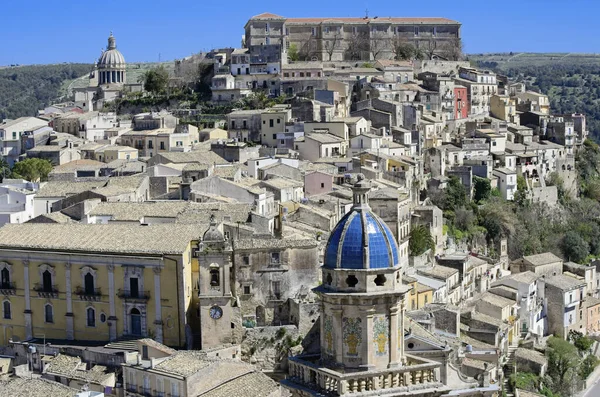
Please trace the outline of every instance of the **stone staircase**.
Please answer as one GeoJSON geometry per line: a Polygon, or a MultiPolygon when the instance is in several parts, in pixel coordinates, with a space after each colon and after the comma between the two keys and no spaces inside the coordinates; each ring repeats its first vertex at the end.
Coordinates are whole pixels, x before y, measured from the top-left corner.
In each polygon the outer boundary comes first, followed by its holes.
{"type": "Polygon", "coordinates": [[[506,363],[503,368],[504,377],[503,378],[503,388],[506,392],[506,397],[510,397],[514,396],[514,390],[512,390],[509,384],[509,376],[515,373],[515,352],[518,346],[509,346],[508,348],[507,359],[506,363]]]}

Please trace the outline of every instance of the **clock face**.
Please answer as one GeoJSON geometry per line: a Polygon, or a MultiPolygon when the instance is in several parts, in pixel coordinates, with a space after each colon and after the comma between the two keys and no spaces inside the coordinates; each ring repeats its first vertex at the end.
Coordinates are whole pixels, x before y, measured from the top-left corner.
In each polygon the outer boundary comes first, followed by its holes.
{"type": "Polygon", "coordinates": [[[212,319],[219,319],[222,317],[223,313],[222,309],[218,306],[214,306],[210,308],[209,314],[212,319]]]}

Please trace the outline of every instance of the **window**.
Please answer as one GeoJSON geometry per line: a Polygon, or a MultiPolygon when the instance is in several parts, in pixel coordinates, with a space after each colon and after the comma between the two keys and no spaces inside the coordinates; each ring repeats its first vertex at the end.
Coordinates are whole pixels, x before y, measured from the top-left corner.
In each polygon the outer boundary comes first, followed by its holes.
{"type": "Polygon", "coordinates": [[[249,257],[248,255],[244,255],[242,258],[243,264],[245,265],[249,265],[249,257]]]}
{"type": "Polygon", "coordinates": [[[317,29],[313,27],[312,30],[312,36],[316,36],[317,30],[317,29]]]}
{"type": "Polygon", "coordinates": [[[43,291],[46,292],[52,292],[52,275],[49,270],[45,270],[42,275],[43,291]]]}
{"type": "Polygon", "coordinates": [[[251,293],[251,289],[249,285],[247,285],[243,287],[244,293],[245,295],[249,295],[251,293]]]}
{"type": "Polygon", "coordinates": [[[10,274],[9,269],[5,267],[0,272],[0,287],[3,288],[9,288],[10,286],[10,274]]]}
{"type": "Polygon", "coordinates": [[[137,277],[130,277],[129,281],[130,291],[130,296],[133,298],[137,298],[139,295],[139,281],[137,277]]]}
{"type": "Polygon", "coordinates": [[[330,28],[329,27],[325,27],[324,30],[325,33],[329,33],[330,32],[330,28]]]}
{"type": "Polygon", "coordinates": [[[162,378],[156,378],[156,389],[157,393],[164,393],[164,384],[162,378]]]}
{"type": "Polygon", "coordinates": [[[278,118],[277,120],[277,124],[280,124],[281,123],[281,119],[278,118]]]}
{"type": "Polygon", "coordinates": [[[374,282],[376,285],[377,286],[384,286],[387,280],[386,279],[385,275],[381,274],[380,274],[375,278],[374,282]]]}
{"type": "Polygon", "coordinates": [[[17,133],[15,132],[12,133],[12,138],[15,139],[16,139],[17,135],[17,133]]]}
{"type": "Polygon", "coordinates": [[[94,309],[90,307],[91,308],[87,308],[86,313],[86,317],[87,321],[86,322],[88,327],[95,327],[95,311],[94,309]]]}
{"type": "Polygon", "coordinates": [[[3,318],[6,319],[11,319],[11,303],[8,301],[4,301],[3,304],[3,318]]]}
{"type": "Polygon", "coordinates": [[[179,384],[177,383],[171,383],[171,396],[174,397],[179,397],[179,384]]]}
{"type": "Polygon", "coordinates": [[[289,77],[289,73],[287,72],[285,72],[283,73],[284,77],[289,77]]]}
{"type": "Polygon", "coordinates": [[[281,282],[279,281],[272,281],[271,284],[271,290],[274,297],[278,299],[281,297],[281,282]]]}
{"type": "Polygon", "coordinates": [[[272,134],[272,139],[274,140],[278,139],[277,138],[276,134],[272,134]]]}
{"type": "Polygon", "coordinates": [[[414,30],[415,37],[416,36],[420,35],[419,34],[419,27],[415,27],[414,30]]]}
{"type": "Polygon", "coordinates": [[[289,35],[289,28],[286,28],[285,30],[285,34],[288,35],[289,35]]]}
{"type": "Polygon", "coordinates": [[[346,284],[349,285],[347,286],[352,288],[354,287],[358,284],[358,280],[355,275],[349,275],[346,279],[346,284]]]}
{"type": "Polygon", "coordinates": [[[100,315],[100,319],[101,323],[105,323],[106,321],[106,315],[105,313],[101,313],[100,315]]]}
{"type": "Polygon", "coordinates": [[[220,285],[219,274],[219,268],[211,268],[210,271],[210,285],[213,287],[218,286],[220,285]]]}
{"type": "Polygon", "coordinates": [[[428,297],[426,294],[424,298],[424,303],[427,304],[428,302],[428,297]]]}
{"type": "Polygon", "coordinates": [[[325,184],[323,183],[321,183],[321,188],[324,188],[325,186],[325,184]]]}
{"type": "Polygon", "coordinates": [[[84,277],[84,284],[85,294],[88,295],[93,295],[94,293],[94,276],[90,273],[88,272],[84,277]]]}
{"type": "Polygon", "coordinates": [[[280,253],[278,252],[275,252],[271,253],[271,263],[274,264],[279,264],[280,260],[280,253]]]}
{"type": "Polygon", "coordinates": [[[160,144],[160,150],[165,150],[165,145],[163,141],[161,141],[160,144]]]}
{"type": "Polygon", "coordinates": [[[269,24],[267,24],[269,23],[265,24],[265,32],[269,32],[269,24]]]}
{"type": "Polygon", "coordinates": [[[45,307],[45,322],[48,323],[53,323],[53,308],[51,304],[47,304],[45,307]]]}
{"type": "Polygon", "coordinates": [[[148,141],[148,149],[153,149],[153,141],[148,141]]]}

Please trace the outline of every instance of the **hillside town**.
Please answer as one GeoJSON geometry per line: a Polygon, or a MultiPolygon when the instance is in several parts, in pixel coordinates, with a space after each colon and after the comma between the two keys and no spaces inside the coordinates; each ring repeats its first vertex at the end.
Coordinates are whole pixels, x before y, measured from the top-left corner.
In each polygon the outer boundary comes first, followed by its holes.
{"type": "Polygon", "coordinates": [[[153,97],[117,47],[117,32],[110,34],[104,52],[69,100],[40,109],[38,115],[0,122],[0,137],[4,172],[0,188],[0,262],[2,313],[0,324],[0,396],[306,397],[311,396],[517,397],[548,396],[541,387],[527,389],[520,374],[555,377],[554,353],[572,347],[589,372],[568,384],[570,395],[591,386],[600,329],[599,260],[576,260],[549,251],[514,257],[507,236],[499,231],[495,238],[461,239],[449,229],[449,214],[435,197],[457,191],[476,207],[483,196],[500,202],[521,201],[556,209],[562,195],[578,201],[580,194],[575,158],[589,140],[585,114],[554,114],[547,96],[529,89],[526,83],[474,67],[462,58],[461,23],[443,18],[362,17],[348,18],[292,18],[264,12],[247,20],[241,47],[217,49],[176,61],[167,85],[176,86],[201,69],[210,68],[211,105],[232,110],[202,114],[199,109],[167,106],[129,113],[114,104],[125,98],[153,97]]]}

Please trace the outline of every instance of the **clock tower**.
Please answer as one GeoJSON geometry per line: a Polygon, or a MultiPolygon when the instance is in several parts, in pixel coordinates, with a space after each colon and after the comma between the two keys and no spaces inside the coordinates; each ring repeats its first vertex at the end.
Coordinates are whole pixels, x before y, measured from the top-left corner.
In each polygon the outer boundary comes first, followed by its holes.
{"type": "Polygon", "coordinates": [[[213,215],[210,222],[210,227],[204,234],[199,244],[197,253],[199,270],[198,289],[201,340],[200,349],[207,349],[235,342],[234,332],[235,322],[233,317],[231,285],[232,259],[232,250],[231,243],[226,240],[213,215]]]}

